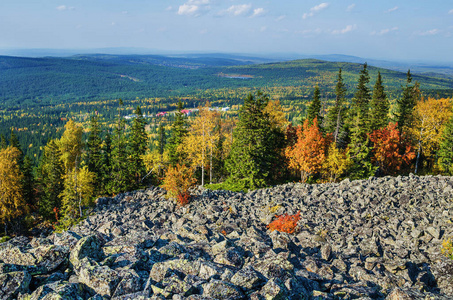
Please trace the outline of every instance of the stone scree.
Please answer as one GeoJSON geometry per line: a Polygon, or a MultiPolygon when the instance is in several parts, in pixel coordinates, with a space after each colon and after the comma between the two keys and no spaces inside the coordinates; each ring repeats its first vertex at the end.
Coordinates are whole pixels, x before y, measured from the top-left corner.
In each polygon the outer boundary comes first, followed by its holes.
{"type": "Polygon", "coordinates": [[[410,177],[387,177],[337,183],[312,185],[296,183],[277,186],[245,193],[196,189],[189,205],[181,207],[165,198],[165,191],[158,187],[122,194],[112,198],[100,198],[91,215],[69,231],[35,238],[17,237],[0,245],[0,299],[276,299],[453,299],[453,262],[441,254],[442,240],[453,236],[453,178],[437,176],[410,177]],[[294,235],[268,230],[266,226],[277,216],[285,213],[292,214],[301,211],[298,231],[294,235]]]}

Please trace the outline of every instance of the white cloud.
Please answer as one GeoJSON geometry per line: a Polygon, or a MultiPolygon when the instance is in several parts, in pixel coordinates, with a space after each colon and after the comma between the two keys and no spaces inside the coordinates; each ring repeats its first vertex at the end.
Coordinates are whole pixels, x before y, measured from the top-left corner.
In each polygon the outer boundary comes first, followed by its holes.
{"type": "Polygon", "coordinates": [[[452,9],[447,13],[449,14],[453,14],[453,9],[452,9]]]}
{"type": "Polygon", "coordinates": [[[287,17],[286,15],[282,15],[280,16],[275,20],[277,21],[281,21],[287,17]]]}
{"type": "Polygon", "coordinates": [[[353,10],[355,8],[356,4],[354,4],[356,3],[352,4],[347,7],[347,11],[349,12],[353,10]]]}
{"type": "Polygon", "coordinates": [[[416,34],[420,36],[426,36],[435,35],[439,33],[439,29],[432,29],[430,30],[417,32],[416,34]]]}
{"type": "Polygon", "coordinates": [[[378,32],[374,31],[369,34],[373,35],[384,35],[389,33],[395,31],[399,30],[399,28],[395,26],[396,27],[383,29],[378,32]]]}
{"type": "Polygon", "coordinates": [[[304,19],[314,16],[314,14],[328,7],[329,5],[329,4],[325,2],[311,8],[309,13],[304,13],[302,17],[304,19]]]}
{"type": "Polygon", "coordinates": [[[354,30],[358,27],[354,24],[355,25],[347,25],[345,28],[337,30],[332,30],[331,33],[334,34],[345,34],[354,30]]]}
{"type": "Polygon", "coordinates": [[[394,6],[396,7],[391,8],[386,11],[388,13],[398,10],[400,8],[398,6],[394,6]]]}
{"type": "Polygon", "coordinates": [[[220,13],[224,15],[227,14],[235,16],[238,16],[243,15],[247,13],[251,10],[251,4],[242,4],[240,5],[233,5],[231,6],[227,9],[220,13]]]}
{"type": "Polygon", "coordinates": [[[264,14],[265,12],[264,8],[257,8],[253,10],[253,13],[251,17],[254,17],[259,16],[264,14]]]}
{"type": "Polygon", "coordinates": [[[180,15],[187,15],[191,16],[199,14],[198,13],[200,8],[196,5],[184,4],[180,6],[177,13],[180,15]]]}
{"type": "Polygon", "coordinates": [[[70,10],[74,10],[76,8],[74,7],[70,7],[65,5],[61,5],[55,8],[60,11],[70,10]]]}
{"type": "MultiPolygon", "coordinates": [[[[177,14],[182,15],[194,16],[198,16],[203,12],[208,11],[210,8],[209,3],[210,5],[210,0],[189,0],[184,4],[179,6],[177,14]]],[[[171,5],[170,7],[167,7],[167,11],[172,9],[171,5]]]]}

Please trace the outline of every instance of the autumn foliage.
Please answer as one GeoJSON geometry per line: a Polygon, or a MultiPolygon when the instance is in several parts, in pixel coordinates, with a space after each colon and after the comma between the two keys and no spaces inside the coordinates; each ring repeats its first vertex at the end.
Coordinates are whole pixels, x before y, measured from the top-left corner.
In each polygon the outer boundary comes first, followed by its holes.
{"type": "Polygon", "coordinates": [[[308,120],[305,121],[302,128],[298,126],[297,133],[297,141],[295,145],[286,149],[285,153],[288,160],[290,168],[300,172],[301,176],[301,181],[305,182],[309,176],[320,171],[323,163],[326,157],[326,151],[327,139],[324,138],[319,128],[317,118],[315,118],[311,127],[308,120]]]}
{"type": "Polygon", "coordinates": [[[415,157],[415,153],[411,145],[403,140],[397,127],[397,124],[393,123],[389,123],[387,127],[373,131],[369,136],[370,140],[374,145],[373,151],[374,155],[373,159],[379,166],[380,170],[387,174],[393,175],[398,173],[404,164],[408,165],[415,157]]]}
{"type": "Polygon", "coordinates": [[[294,215],[290,215],[286,214],[282,215],[279,216],[267,226],[270,231],[274,231],[275,230],[292,234],[296,231],[297,224],[300,219],[300,211],[299,211],[294,215]]]}
{"type": "Polygon", "coordinates": [[[174,167],[169,167],[166,173],[164,180],[163,187],[167,192],[167,198],[174,199],[178,204],[183,205],[188,204],[190,196],[189,192],[189,188],[193,186],[197,180],[193,178],[193,170],[184,165],[180,165],[178,164],[174,167]]]}

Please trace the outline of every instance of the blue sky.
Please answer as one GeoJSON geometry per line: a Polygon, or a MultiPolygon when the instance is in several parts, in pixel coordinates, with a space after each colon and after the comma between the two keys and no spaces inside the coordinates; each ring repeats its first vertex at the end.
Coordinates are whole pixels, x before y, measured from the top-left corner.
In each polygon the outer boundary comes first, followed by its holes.
{"type": "Polygon", "coordinates": [[[188,51],[250,53],[346,54],[370,58],[410,60],[453,61],[453,0],[407,0],[397,1],[381,0],[377,1],[365,0],[348,1],[282,0],[0,0],[0,48],[32,48],[87,49],[113,47],[131,47],[155,49],[165,51],[188,51]]]}

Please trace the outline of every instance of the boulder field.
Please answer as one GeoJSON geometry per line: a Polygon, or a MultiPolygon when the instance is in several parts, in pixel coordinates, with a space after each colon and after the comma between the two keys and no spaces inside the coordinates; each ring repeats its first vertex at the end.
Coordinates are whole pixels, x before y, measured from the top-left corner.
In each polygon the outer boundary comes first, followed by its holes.
{"type": "Polygon", "coordinates": [[[192,191],[192,201],[182,208],[166,198],[164,189],[156,187],[118,195],[113,198],[99,198],[95,207],[87,218],[67,231],[34,238],[17,237],[0,245],[0,299],[256,299],[453,299],[453,262],[441,253],[442,241],[453,236],[453,178],[440,176],[411,176],[405,177],[387,177],[313,185],[293,183],[242,193],[209,190],[198,188],[192,191]],[[296,233],[290,234],[268,230],[267,226],[278,214],[295,214],[299,211],[301,216],[296,233]]]}

